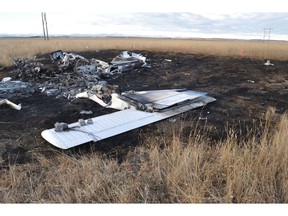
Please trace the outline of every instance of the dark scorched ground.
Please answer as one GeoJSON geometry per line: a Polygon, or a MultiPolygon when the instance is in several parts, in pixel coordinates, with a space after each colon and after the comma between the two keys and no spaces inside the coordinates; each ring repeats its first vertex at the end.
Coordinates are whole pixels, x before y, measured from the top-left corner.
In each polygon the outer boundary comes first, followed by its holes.
{"type": "MultiPolygon", "coordinates": [[[[288,76],[287,69],[288,61],[271,61],[275,65],[270,67],[264,66],[265,60],[257,60],[244,57],[224,57],[171,53],[160,53],[140,50],[134,51],[146,56],[152,68],[140,68],[125,72],[118,76],[105,79],[110,84],[117,84],[120,91],[135,90],[155,90],[160,89],[183,88],[199,91],[204,91],[218,100],[202,108],[195,109],[177,117],[172,121],[164,120],[165,124],[175,127],[175,123],[184,126],[184,136],[189,134],[196,126],[210,128],[208,135],[213,142],[224,138],[228,127],[235,126],[237,131],[244,136],[255,125],[262,121],[268,108],[272,107],[276,109],[276,116],[285,113],[288,107],[288,76]]],[[[58,149],[47,142],[41,137],[41,131],[54,127],[55,122],[73,123],[81,118],[85,119],[113,112],[113,110],[104,108],[89,99],[76,99],[72,101],[62,98],[44,95],[39,91],[35,91],[32,95],[23,97],[13,95],[8,99],[17,104],[21,102],[22,108],[19,112],[5,105],[0,106],[0,164],[5,167],[9,163],[19,164],[33,162],[35,153],[40,154],[52,159],[56,152],[76,155],[80,152],[88,153],[94,151],[117,158],[121,161],[129,149],[139,146],[147,136],[151,136],[162,123],[156,123],[99,142],[86,144],[66,151],[58,149]],[[87,115],[79,114],[83,110],[90,110],[94,114],[87,115]]],[[[77,53],[88,59],[95,58],[108,62],[122,51],[120,50],[105,50],[96,52],[83,52],[77,53]]],[[[46,75],[58,69],[50,60],[49,54],[38,56],[40,62],[47,66],[46,75]]],[[[9,68],[5,68],[0,71],[0,79],[11,75],[10,71],[16,70],[14,66],[9,68]]]]}

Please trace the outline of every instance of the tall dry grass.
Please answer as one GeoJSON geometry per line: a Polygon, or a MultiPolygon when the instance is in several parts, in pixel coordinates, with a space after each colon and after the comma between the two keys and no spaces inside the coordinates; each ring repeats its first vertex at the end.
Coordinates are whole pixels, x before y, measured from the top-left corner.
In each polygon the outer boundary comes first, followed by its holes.
{"type": "Polygon", "coordinates": [[[260,41],[222,40],[185,39],[165,39],[143,38],[52,38],[48,41],[39,38],[35,39],[30,38],[22,39],[14,38],[16,39],[0,39],[0,63],[4,66],[9,66],[13,64],[12,59],[19,58],[30,58],[38,54],[45,54],[60,49],[67,51],[79,52],[80,51],[93,51],[107,49],[132,50],[145,50],[167,52],[176,52],[198,54],[228,56],[237,56],[261,59],[271,59],[286,60],[288,57],[288,42],[276,42],[264,43],[260,41]],[[244,54],[239,54],[241,49],[244,54]]]}
{"type": "Polygon", "coordinates": [[[28,164],[20,166],[12,165],[6,170],[0,170],[0,200],[5,203],[25,202],[70,203],[194,203],[288,203],[288,117],[285,113],[275,126],[271,121],[273,114],[273,110],[268,110],[264,128],[253,130],[247,137],[237,137],[239,133],[234,128],[227,130],[227,138],[219,143],[212,143],[208,138],[209,132],[204,133],[198,129],[192,130],[188,140],[182,136],[183,128],[178,130],[168,121],[159,126],[157,135],[143,138],[142,145],[130,151],[121,163],[115,160],[96,153],[86,154],[77,157],[60,153],[52,160],[39,154],[34,155],[38,162],[34,164],[28,164]],[[171,133],[163,132],[173,127],[171,133]]]}

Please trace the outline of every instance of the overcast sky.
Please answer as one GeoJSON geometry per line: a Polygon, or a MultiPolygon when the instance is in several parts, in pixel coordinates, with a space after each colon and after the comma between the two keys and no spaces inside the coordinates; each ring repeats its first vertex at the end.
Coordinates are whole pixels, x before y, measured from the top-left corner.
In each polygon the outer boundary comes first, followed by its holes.
{"type": "Polygon", "coordinates": [[[231,1],[223,0],[118,0],[96,0],[92,1],[86,0],[77,1],[51,0],[46,1],[16,0],[8,0],[0,4],[0,34],[23,34],[42,35],[42,31],[41,12],[46,12],[49,31],[50,35],[73,34],[102,34],[136,36],[179,37],[215,37],[230,38],[259,39],[263,38],[263,28],[271,28],[271,39],[276,39],[288,40],[288,9],[284,0],[235,0],[231,1]]]}

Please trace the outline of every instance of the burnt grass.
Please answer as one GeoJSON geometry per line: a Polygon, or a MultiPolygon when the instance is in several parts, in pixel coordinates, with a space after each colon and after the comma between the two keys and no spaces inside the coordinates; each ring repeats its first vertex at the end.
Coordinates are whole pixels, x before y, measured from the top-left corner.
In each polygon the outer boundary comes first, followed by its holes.
{"type": "MultiPolygon", "coordinates": [[[[169,124],[174,125],[186,122],[182,132],[185,139],[197,125],[198,129],[211,128],[207,134],[212,142],[224,139],[227,134],[227,128],[234,126],[241,136],[246,136],[254,125],[260,126],[269,107],[275,108],[277,116],[286,112],[288,105],[288,84],[287,61],[280,61],[272,60],[273,66],[268,67],[264,65],[265,60],[251,59],[245,56],[231,57],[211,56],[175,53],[153,52],[140,50],[134,51],[147,57],[152,68],[141,68],[128,71],[116,77],[105,78],[108,83],[118,85],[120,91],[135,90],[152,90],[178,88],[185,88],[198,91],[205,91],[211,96],[217,99],[217,101],[202,107],[178,116],[176,122],[164,120],[169,124]]],[[[39,91],[35,91],[32,95],[14,96],[7,98],[17,104],[22,103],[21,111],[14,110],[5,105],[0,106],[0,159],[1,167],[5,167],[9,164],[33,163],[37,161],[35,155],[39,154],[52,159],[57,153],[71,154],[75,156],[97,152],[117,159],[121,162],[129,150],[140,145],[147,136],[154,136],[160,123],[156,123],[94,143],[89,143],[67,150],[61,150],[51,145],[41,137],[41,132],[46,129],[53,128],[56,122],[72,123],[81,118],[85,119],[113,112],[115,110],[103,108],[93,101],[86,99],[76,99],[72,101],[65,98],[57,98],[44,95],[39,91]],[[80,110],[91,110],[93,114],[86,115],[80,114],[80,110]]],[[[109,62],[123,50],[103,50],[95,52],[77,52],[88,59],[94,58],[109,62]]],[[[45,73],[49,80],[49,74],[58,69],[50,60],[49,54],[38,56],[40,62],[47,66],[45,73]]],[[[14,75],[10,73],[17,68],[14,66],[0,70],[0,79],[14,75]]],[[[36,77],[31,77],[33,83],[36,77]]]]}

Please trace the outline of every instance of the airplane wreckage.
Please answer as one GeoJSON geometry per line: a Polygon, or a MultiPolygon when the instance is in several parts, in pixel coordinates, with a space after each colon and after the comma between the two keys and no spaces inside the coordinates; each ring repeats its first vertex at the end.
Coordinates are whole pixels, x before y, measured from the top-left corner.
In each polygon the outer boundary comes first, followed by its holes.
{"type": "MultiPolygon", "coordinates": [[[[41,134],[44,139],[56,147],[63,149],[68,149],[92,141],[96,142],[155,122],[160,121],[207,104],[216,100],[215,98],[208,96],[206,92],[202,92],[183,89],[172,89],[141,91],[126,91],[121,93],[117,92],[117,86],[112,86],[100,78],[105,77],[109,77],[135,68],[144,67],[151,67],[146,61],[146,57],[136,53],[124,51],[117,56],[109,63],[100,60],[94,59],[89,60],[77,54],[71,53],[67,53],[59,50],[50,54],[52,62],[56,63],[59,71],[72,71],[85,81],[85,88],[81,88],[81,92],[75,90],[75,88],[63,88],[62,95],[68,99],[88,98],[94,101],[103,107],[115,109],[120,111],[84,120],[80,118],[78,122],[68,124],[63,122],[56,122],[53,128],[44,130],[41,134]]],[[[14,60],[15,64],[22,73],[28,70],[32,73],[39,73],[45,66],[40,63],[21,60],[14,60]]],[[[59,91],[59,85],[50,86],[39,83],[38,88],[48,95],[60,96],[55,93],[59,91]]],[[[1,101],[0,105],[5,103],[13,107],[21,109],[6,99],[1,101]]],[[[7,82],[11,82],[9,78],[7,82]]]]}
{"type": "Polygon", "coordinates": [[[215,101],[215,99],[209,96],[207,96],[205,92],[200,92],[182,89],[173,89],[171,90],[139,91],[135,91],[123,92],[122,94],[112,93],[109,101],[104,102],[102,99],[95,94],[90,95],[88,92],[81,93],[76,96],[79,98],[84,97],[92,100],[107,108],[112,108],[120,110],[120,111],[86,120],[79,120],[79,122],[70,124],[62,123],[56,123],[54,128],[45,130],[41,133],[42,137],[55,146],[63,149],[67,149],[85,143],[92,141],[96,142],[143,126],[171,117],[198,107],[206,105],[208,103],[215,101]]]}

